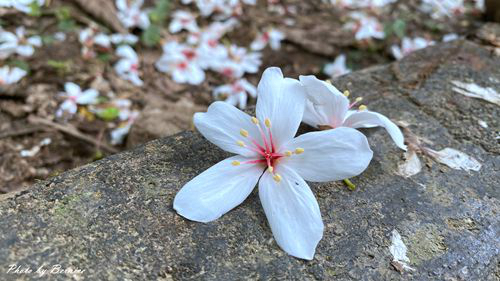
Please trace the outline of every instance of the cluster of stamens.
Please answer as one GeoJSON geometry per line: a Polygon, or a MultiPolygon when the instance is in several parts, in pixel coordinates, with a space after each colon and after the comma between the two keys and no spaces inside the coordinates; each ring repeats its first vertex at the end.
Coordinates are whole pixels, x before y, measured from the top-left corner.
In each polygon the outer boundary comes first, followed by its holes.
{"type": "Polygon", "coordinates": [[[279,162],[282,157],[289,157],[295,154],[300,154],[304,152],[304,148],[297,148],[293,151],[286,151],[283,153],[278,153],[274,143],[271,128],[271,122],[269,118],[264,119],[265,126],[267,129],[267,133],[263,130],[259,120],[253,116],[251,120],[254,125],[256,125],[260,133],[262,140],[262,145],[250,136],[247,130],[241,128],[239,134],[247,141],[242,140],[238,140],[237,143],[239,146],[244,147],[259,154],[263,158],[259,159],[242,162],[238,161],[232,161],[232,166],[238,166],[241,164],[249,164],[262,163],[266,165],[268,171],[273,174],[273,178],[276,182],[280,182],[282,178],[279,174],[275,173],[274,169],[275,165],[279,162]]]}
{"type": "MultiPolygon", "coordinates": [[[[350,103],[349,106],[349,110],[364,99],[361,97],[357,97],[354,102],[350,103]]],[[[363,111],[367,109],[367,106],[365,105],[359,105],[358,109],[359,111],[363,111]]],[[[349,97],[350,93],[347,89],[343,94],[345,95],[343,96],[349,97]]]]}

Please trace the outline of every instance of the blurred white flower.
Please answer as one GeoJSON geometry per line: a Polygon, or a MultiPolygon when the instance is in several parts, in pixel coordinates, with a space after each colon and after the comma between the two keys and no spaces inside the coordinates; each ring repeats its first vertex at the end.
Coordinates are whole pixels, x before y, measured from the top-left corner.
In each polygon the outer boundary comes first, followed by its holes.
{"type": "Polygon", "coordinates": [[[169,27],[169,31],[172,33],[177,33],[181,31],[182,30],[186,30],[190,32],[198,32],[199,28],[196,22],[196,17],[189,12],[180,10],[173,13],[169,27]]]}
{"type": "Polygon", "coordinates": [[[127,0],[116,0],[115,2],[117,9],[118,7],[118,12],[117,16],[124,26],[124,27],[129,28],[138,27],[142,29],[148,28],[150,24],[149,18],[147,12],[141,10],[144,0],[135,0],[130,6],[127,4],[127,0]]]}
{"type": "Polygon", "coordinates": [[[258,52],[248,52],[246,48],[240,47],[233,44],[229,47],[228,51],[228,59],[221,61],[216,65],[215,70],[220,73],[230,78],[238,78],[242,77],[246,73],[257,73],[262,62],[261,59],[262,54],[258,52]]]}
{"type": "Polygon", "coordinates": [[[62,117],[67,112],[70,116],[74,115],[77,111],[77,105],[88,105],[97,103],[99,94],[97,90],[91,88],[84,91],[82,91],[80,87],[74,83],[70,82],[66,82],[64,86],[65,92],[59,94],[67,99],[61,104],[56,112],[56,117],[62,117]]]}
{"type": "Polygon", "coordinates": [[[351,72],[351,70],[347,68],[346,63],[346,56],[343,54],[339,54],[332,63],[329,63],[325,65],[323,72],[327,75],[334,78],[338,77],[351,72]]]}
{"type": "Polygon", "coordinates": [[[135,51],[130,46],[126,45],[122,45],[117,48],[116,53],[121,59],[115,64],[114,68],[117,73],[122,79],[127,80],[131,82],[137,86],[143,86],[143,81],[139,77],[138,71],[139,63],[139,59],[135,51]]]}
{"type": "Polygon", "coordinates": [[[450,33],[445,35],[444,35],[442,39],[443,42],[447,42],[452,41],[459,39],[459,35],[454,33],[450,33]]]}
{"type": "Polygon", "coordinates": [[[22,79],[27,73],[26,71],[20,68],[16,67],[11,68],[8,66],[2,66],[4,67],[0,67],[0,86],[13,84],[16,83],[22,79]]]}
{"type": "Polygon", "coordinates": [[[224,100],[234,106],[237,106],[242,109],[246,108],[248,96],[249,95],[254,98],[256,98],[256,87],[243,78],[244,79],[239,79],[230,84],[227,84],[216,87],[213,91],[213,96],[215,99],[224,98],[224,100]]]}
{"type": "Polygon", "coordinates": [[[82,45],[82,55],[86,58],[92,58],[96,55],[95,51],[103,51],[105,52],[110,50],[111,46],[111,38],[107,35],[103,33],[97,33],[97,30],[89,27],[79,32],[79,41],[82,45]]]}
{"type": "Polygon", "coordinates": [[[128,117],[128,119],[126,120],[115,129],[112,130],[110,134],[111,136],[111,144],[114,145],[122,144],[125,138],[128,134],[133,124],[136,120],[139,115],[139,111],[132,111],[128,117]]]}
{"type": "Polygon", "coordinates": [[[435,42],[421,37],[409,38],[405,37],[402,39],[402,43],[401,47],[400,47],[396,45],[391,46],[391,50],[394,57],[398,60],[399,60],[410,53],[420,49],[425,48],[428,46],[436,44],[435,43],[435,42]]]}
{"type": "Polygon", "coordinates": [[[256,5],[256,0],[239,0],[181,0],[182,4],[190,4],[195,2],[198,9],[203,17],[207,17],[215,13],[220,17],[229,17],[235,15],[242,15],[242,4],[252,5],[256,5]]]}
{"type": "Polygon", "coordinates": [[[196,49],[186,45],[178,43],[174,41],[170,41],[163,45],[163,55],[155,64],[157,69],[162,72],[166,72],[172,75],[173,80],[178,83],[187,83],[196,85],[202,83],[205,78],[205,74],[198,62],[199,57],[196,49]]]}
{"type": "Polygon", "coordinates": [[[273,28],[268,29],[268,30],[258,34],[256,38],[251,44],[251,46],[250,46],[252,50],[260,50],[264,49],[268,43],[272,49],[276,50],[280,49],[281,45],[281,42],[285,37],[284,33],[274,28],[273,28]]]}
{"type": "Polygon", "coordinates": [[[368,15],[362,12],[352,12],[349,16],[354,20],[345,24],[344,28],[351,30],[355,32],[355,39],[359,41],[372,38],[379,39],[384,39],[385,35],[383,25],[379,22],[377,18],[368,15]]]}
{"type": "Polygon", "coordinates": [[[462,15],[465,11],[464,0],[422,0],[420,8],[424,13],[430,14],[432,18],[437,19],[444,17],[451,17],[455,15],[462,15]]]}
{"type": "Polygon", "coordinates": [[[36,3],[36,5],[40,6],[44,5],[45,1],[46,0],[0,0],[0,7],[13,8],[17,10],[28,14],[32,12],[32,7],[33,3],[36,3]]]}
{"type": "Polygon", "coordinates": [[[395,2],[398,0],[329,0],[329,2],[337,7],[344,8],[354,9],[355,8],[379,8],[395,2]]]}
{"type": "Polygon", "coordinates": [[[22,56],[27,57],[32,56],[34,52],[34,47],[39,47],[43,44],[40,36],[33,36],[26,39],[25,32],[25,27],[18,27],[14,33],[6,31],[0,29],[0,59],[4,59],[15,53],[22,56]]]}

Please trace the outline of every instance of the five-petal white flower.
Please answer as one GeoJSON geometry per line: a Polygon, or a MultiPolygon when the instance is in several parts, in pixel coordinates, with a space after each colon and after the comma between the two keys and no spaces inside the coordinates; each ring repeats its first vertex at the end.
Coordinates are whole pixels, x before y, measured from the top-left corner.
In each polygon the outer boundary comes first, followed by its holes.
{"type": "Polygon", "coordinates": [[[65,92],[59,94],[67,99],[59,106],[59,108],[56,113],[56,117],[62,117],[65,111],[71,115],[74,115],[77,111],[77,106],[78,104],[82,105],[86,105],[93,104],[97,103],[97,99],[99,94],[97,90],[91,88],[84,91],[82,91],[80,87],[76,84],[71,82],[67,82],[64,86],[65,92]]]}
{"type": "Polygon", "coordinates": [[[16,29],[15,34],[11,32],[5,31],[0,29],[0,59],[4,59],[8,57],[12,54],[16,53],[21,56],[28,57],[33,55],[34,51],[34,46],[39,48],[42,44],[42,39],[38,36],[33,36],[26,39],[25,32],[25,28],[21,26],[16,29]]]}
{"type": "Polygon", "coordinates": [[[138,27],[142,29],[148,28],[150,24],[149,18],[147,12],[141,10],[144,0],[137,0],[129,6],[127,3],[127,0],[116,0],[115,3],[118,10],[117,16],[118,18],[126,28],[138,27]]]}
{"type": "Polygon", "coordinates": [[[397,146],[406,151],[406,145],[404,145],[404,137],[398,126],[382,114],[375,112],[366,110],[363,105],[358,111],[349,110],[356,105],[361,99],[359,98],[351,104],[348,98],[329,83],[320,80],[311,75],[309,76],[300,76],[300,82],[304,85],[307,95],[306,108],[303,117],[303,122],[319,129],[333,129],[342,127],[359,128],[368,128],[380,126],[385,128],[397,146]]]}
{"type": "Polygon", "coordinates": [[[195,16],[191,14],[192,13],[185,11],[179,10],[172,14],[172,19],[169,25],[169,31],[172,33],[176,33],[181,31],[182,30],[186,30],[190,32],[198,32],[199,28],[196,22],[196,20],[195,16]]]}
{"type": "Polygon", "coordinates": [[[217,99],[224,95],[225,101],[234,106],[237,106],[242,109],[246,108],[248,98],[247,94],[256,99],[257,90],[254,85],[253,85],[245,79],[243,78],[235,81],[229,84],[225,84],[214,88],[213,93],[213,97],[217,99]]]}
{"type": "Polygon", "coordinates": [[[322,237],[324,228],[318,204],[310,188],[304,180],[319,182],[338,180],[356,176],[366,169],[373,155],[365,136],[356,130],[349,128],[341,128],[304,134],[294,138],[302,118],[306,100],[303,87],[298,80],[283,77],[280,68],[269,68],[264,72],[258,87],[258,97],[256,109],[257,118],[250,116],[225,102],[216,102],[211,105],[206,113],[196,113],[194,117],[194,125],[208,140],[226,151],[239,154],[219,162],[190,181],[179,191],[174,200],[173,207],[181,215],[191,220],[202,222],[209,222],[218,218],[244,201],[250,194],[257,183],[259,183],[259,196],[274,236],[279,246],[292,256],[309,260],[313,258],[316,246],[322,237]]]}

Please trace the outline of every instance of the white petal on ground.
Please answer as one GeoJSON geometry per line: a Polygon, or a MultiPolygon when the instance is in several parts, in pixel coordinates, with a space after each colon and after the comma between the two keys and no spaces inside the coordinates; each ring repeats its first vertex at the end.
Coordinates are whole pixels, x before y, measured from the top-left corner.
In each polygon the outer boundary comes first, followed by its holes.
{"type": "Polygon", "coordinates": [[[412,271],[416,270],[411,267],[407,264],[411,262],[410,261],[406,254],[407,250],[406,246],[403,242],[400,235],[397,230],[393,230],[392,232],[391,241],[392,244],[388,247],[393,257],[393,262],[397,262],[403,269],[412,271]]]}
{"type": "Polygon", "coordinates": [[[482,87],[474,83],[466,83],[458,81],[452,81],[451,83],[454,85],[453,90],[458,93],[469,97],[478,98],[482,99],[495,104],[500,105],[500,94],[494,89],[489,87],[487,88],[482,87]]]}
{"type": "Polygon", "coordinates": [[[97,90],[93,89],[88,89],[84,91],[77,97],[76,102],[83,105],[86,104],[93,104],[97,103],[97,98],[99,94],[97,90]]]}
{"type": "Polygon", "coordinates": [[[410,149],[411,150],[406,151],[404,155],[405,155],[405,161],[399,164],[398,167],[398,174],[406,178],[407,178],[419,173],[421,171],[422,167],[420,160],[416,152],[415,151],[410,149]]]}
{"type": "Polygon", "coordinates": [[[226,159],[218,163],[205,171],[187,183],[177,194],[174,200],[173,206],[177,213],[190,220],[202,222],[209,222],[218,218],[243,202],[253,190],[263,170],[261,164],[242,164],[238,166],[233,166],[231,162],[236,161],[244,162],[250,159],[239,156],[235,156],[226,159]]]}
{"type": "Polygon", "coordinates": [[[267,172],[264,173],[259,183],[259,196],[273,234],[276,241],[280,247],[290,255],[303,259],[311,260],[313,259],[316,247],[322,237],[324,228],[319,207],[315,197],[308,186],[300,176],[291,169],[285,167],[281,165],[277,167],[276,172],[280,174],[282,178],[280,182],[275,181],[272,174],[267,172]]]}
{"type": "Polygon", "coordinates": [[[67,94],[68,94],[71,96],[77,96],[81,93],[81,89],[79,86],[72,82],[67,82],[66,84],[65,82],[64,88],[67,94]]]}
{"type": "Polygon", "coordinates": [[[318,79],[314,76],[299,76],[300,81],[304,86],[307,95],[307,99],[313,104],[306,107],[307,113],[304,114],[309,117],[303,121],[316,128],[319,125],[328,125],[334,127],[340,126],[344,119],[348,109],[349,101],[343,94],[332,85],[318,79]],[[317,120],[312,119],[316,116],[317,120]]]}
{"type": "Polygon", "coordinates": [[[397,146],[402,149],[407,150],[406,145],[404,145],[404,137],[400,129],[391,121],[383,115],[375,112],[369,111],[359,111],[351,114],[347,118],[344,122],[343,126],[354,128],[360,128],[373,127],[373,125],[384,127],[387,131],[397,146]]]}
{"type": "Polygon", "coordinates": [[[258,96],[256,109],[257,117],[262,123],[267,117],[271,121],[273,137],[273,141],[278,148],[284,143],[292,139],[295,135],[300,124],[303,114],[306,100],[302,86],[298,80],[288,78],[284,78],[280,69],[276,67],[271,67],[265,70],[259,83],[257,88],[258,96]]]}
{"type": "Polygon", "coordinates": [[[248,143],[246,138],[242,137],[240,133],[241,128],[249,132],[249,137],[252,137],[257,140],[261,138],[257,127],[253,124],[249,115],[229,104],[224,102],[214,102],[209,107],[206,113],[196,113],[194,116],[194,124],[196,127],[205,138],[222,149],[230,152],[248,157],[259,155],[246,147],[242,147],[236,143],[239,141],[243,141],[248,143]]]}
{"type": "Polygon", "coordinates": [[[293,151],[297,148],[305,149],[303,153],[296,155],[296,154],[281,159],[280,165],[285,165],[293,169],[302,177],[306,180],[316,182],[322,182],[339,180],[356,176],[365,170],[372,159],[373,153],[365,136],[357,130],[349,128],[342,127],[336,129],[307,133],[299,136],[285,145],[283,149],[293,151]]]}
{"type": "Polygon", "coordinates": [[[467,170],[479,171],[482,165],[474,158],[464,153],[454,149],[450,148],[446,148],[439,151],[435,151],[431,149],[426,149],[433,158],[437,161],[448,166],[453,169],[462,170],[469,171],[467,170]]]}

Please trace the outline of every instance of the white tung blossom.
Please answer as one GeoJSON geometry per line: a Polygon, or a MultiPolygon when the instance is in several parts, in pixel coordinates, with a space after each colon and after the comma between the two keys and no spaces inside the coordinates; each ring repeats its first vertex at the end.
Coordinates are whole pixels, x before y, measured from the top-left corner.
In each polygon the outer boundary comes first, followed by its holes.
{"type": "Polygon", "coordinates": [[[355,40],[364,40],[372,38],[379,39],[384,39],[385,35],[383,25],[379,22],[377,18],[368,15],[362,12],[353,12],[348,15],[354,20],[345,24],[344,28],[355,31],[355,40]]]}
{"type": "Polygon", "coordinates": [[[25,28],[21,26],[16,29],[15,33],[10,32],[0,29],[0,59],[4,59],[8,57],[13,54],[17,54],[21,56],[28,57],[33,55],[35,50],[34,47],[39,47],[42,45],[42,41],[39,36],[25,37],[25,28]]]}
{"type": "Polygon", "coordinates": [[[22,79],[27,73],[26,71],[20,68],[16,67],[2,66],[4,67],[0,67],[0,86],[13,84],[16,83],[22,79]]]}
{"type": "Polygon", "coordinates": [[[250,47],[252,50],[256,50],[258,51],[263,49],[269,44],[270,48],[274,50],[279,50],[281,47],[281,42],[285,37],[284,33],[274,28],[269,28],[269,29],[263,32],[258,34],[255,40],[251,43],[250,47]]]}
{"type": "Polygon", "coordinates": [[[398,127],[385,116],[376,112],[366,110],[366,106],[361,105],[358,110],[349,110],[359,103],[363,99],[357,98],[352,104],[348,98],[329,83],[322,81],[311,75],[312,76],[300,76],[300,81],[305,87],[307,94],[306,108],[304,113],[303,122],[319,129],[329,129],[342,127],[359,128],[368,128],[380,126],[385,128],[397,146],[406,151],[406,145],[404,145],[404,138],[402,133],[398,127]]]}
{"type": "Polygon", "coordinates": [[[396,45],[391,46],[391,51],[394,57],[399,60],[403,58],[405,56],[417,50],[422,49],[435,44],[435,42],[421,37],[409,38],[405,37],[402,39],[402,43],[401,47],[400,47],[396,45]]]}
{"type": "Polygon", "coordinates": [[[234,82],[216,87],[213,91],[213,97],[216,99],[223,97],[225,101],[234,106],[237,106],[242,109],[246,108],[248,96],[249,95],[254,98],[256,98],[257,88],[245,79],[243,78],[234,81],[234,82]]]}
{"type": "Polygon", "coordinates": [[[65,101],[60,105],[56,113],[56,117],[62,117],[66,111],[70,116],[76,114],[79,105],[88,105],[97,103],[97,99],[99,95],[98,91],[94,89],[89,89],[82,91],[80,87],[74,83],[70,82],[66,82],[64,86],[65,92],[60,93],[61,96],[65,97],[65,101]]]}
{"type": "Polygon", "coordinates": [[[114,68],[117,73],[122,79],[127,80],[131,82],[137,86],[143,86],[143,81],[139,77],[139,59],[136,53],[133,48],[127,45],[123,45],[118,47],[116,51],[116,55],[120,57],[120,60],[115,64],[114,68]]]}
{"type": "Polygon", "coordinates": [[[150,23],[148,15],[146,11],[142,11],[141,8],[143,4],[144,0],[135,0],[130,6],[127,4],[127,0],[116,0],[115,3],[118,10],[117,16],[124,26],[124,27],[129,28],[138,27],[142,29],[145,29],[149,27],[150,23]]]}
{"type": "Polygon", "coordinates": [[[166,72],[172,75],[173,80],[178,83],[187,83],[197,85],[203,82],[205,78],[205,73],[199,63],[199,56],[197,50],[189,46],[172,41],[163,44],[163,55],[155,64],[157,69],[162,72],[166,72]]]}
{"type": "Polygon", "coordinates": [[[13,8],[24,13],[28,14],[33,12],[32,7],[33,3],[34,3],[40,7],[40,6],[44,5],[45,1],[46,0],[0,0],[0,7],[13,8]]]}
{"type": "Polygon", "coordinates": [[[323,72],[333,78],[341,76],[351,72],[351,70],[347,68],[346,63],[346,56],[343,54],[339,54],[332,63],[329,63],[325,65],[323,72]]]}
{"type": "Polygon", "coordinates": [[[177,33],[183,30],[186,30],[190,32],[198,32],[199,28],[196,22],[196,18],[191,13],[186,11],[179,10],[175,12],[174,12],[172,16],[172,20],[170,22],[169,27],[169,31],[172,33],[177,33]]]}
{"type": "Polygon", "coordinates": [[[173,207],[181,215],[188,219],[200,222],[208,222],[213,221],[240,204],[248,197],[258,183],[260,199],[276,242],[285,251],[295,257],[312,260],[317,244],[321,240],[324,228],[319,207],[314,195],[305,180],[319,182],[338,180],[356,176],[365,170],[371,160],[373,154],[368,145],[366,137],[355,129],[345,128],[308,133],[294,138],[302,118],[306,99],[301,83],[294,79],[284,78],[279,68],[269,68],[264,72],[258,87],[258,96],[256,110],[257,117],[252,117],[225,102],[216,102],[211,105],[206,113],[195,113],[194,124],[202,135],[220,148],[238,155],[223,160],[205,171],[184,185],[174,199],[173,207]]]}
{"type": "Polygon", "coordinates": [[[424,13],[430,14],[432,18],[438,19],[444,17],[451,17],[463,14],[465,11],[464,0],[422,0],[420,8],[424,13]]]}

